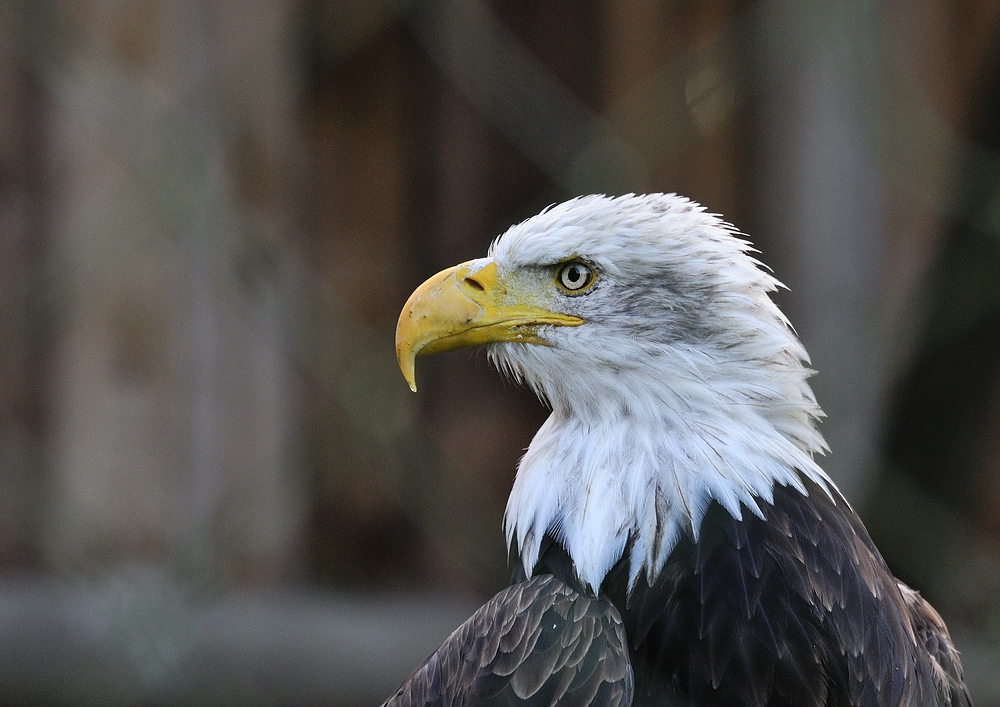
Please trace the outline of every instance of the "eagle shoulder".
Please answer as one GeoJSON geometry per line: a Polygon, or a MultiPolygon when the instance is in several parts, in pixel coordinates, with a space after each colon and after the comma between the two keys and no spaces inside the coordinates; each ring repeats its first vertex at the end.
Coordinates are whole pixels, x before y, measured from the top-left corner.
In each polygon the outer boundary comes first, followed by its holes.
{"type": "Polygon", "coordinates": [[[493,705],[585,705],[624,707],[632,703],[633,681],[625,632],[620,614],[610,602],[580,593],[552,575],[541,575],[510,586],[498,593],[445,640],[441,647],[422,664],[382,707],[493,705]]]}

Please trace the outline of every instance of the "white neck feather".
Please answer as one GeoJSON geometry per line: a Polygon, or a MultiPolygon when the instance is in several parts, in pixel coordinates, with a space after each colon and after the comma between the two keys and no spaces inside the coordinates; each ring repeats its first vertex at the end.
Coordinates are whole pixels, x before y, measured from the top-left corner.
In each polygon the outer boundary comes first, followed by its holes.
{"type": "MultiPolygon", "coordinates": [[[[806,493],[795,470],[829,488],[833,485],[812,458],[826,447],[814,423],[821,413],[805,380],[809,374],[800,361],[805,351],[784,352],[767,366],[758,361],[699,361],[697,351],[660,350],[654,365],[628,370],[593,371],[576,379],[587,382],[587,389],[548,390],[541,375],[533,383],[549,399],[554,411],[534,438],[522,460],[507,506],[505,521],[508,544],[517,547],[526,572],[530,574],[539,557],[541,541],[547,532],[561,541],[574,562],[581,581],[596,591],[631,539],[630,587],[643,571],[652,583],[683,532],[696,538],[709,502],[716,501],[737,519],[746,511],[761,515],[757,500],[772,501],[774,484],[790,485],[806,493]]],[[[513,357],[529,356],[535,347],[520,347],[513,357]]],[[[540,371],[537,359],[530,370],[540,371]]]]}

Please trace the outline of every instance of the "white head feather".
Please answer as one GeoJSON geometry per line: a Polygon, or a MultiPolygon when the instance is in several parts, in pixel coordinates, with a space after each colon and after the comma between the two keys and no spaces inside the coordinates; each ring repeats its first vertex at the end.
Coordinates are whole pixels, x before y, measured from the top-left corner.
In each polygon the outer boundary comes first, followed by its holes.
{"type": "Polygon", "coordinates": [[[695,203],[673,194],[617,197],[585,196],[558,205],[506,231],[493,245],[489,254],[502,275],[548,268],[572,258],[592,265],[598,280],[585,294],[560,300],[561,311],[585,319],[580,327],[549,327],[542,332],[550,346],[504,343],[491,345],[491,357],[498,365],[529,384],[552,406],[552,414],[536,434],[520,464],[505,516],[508,542],[517,546],[528,574],[537,561],[543,536],[550,532],[565,545],[583,582],[596,590],[632,539],[631,582],[644,571],[651,582],[684,531],[697,537],[704,513],[713,499],[738,519],[746,510],[761,515],[757,500],[771,501],[774,484],[791,485],[805,493],[796,471],[832,487],[813,457],[827,448],[815,424],[822,414],[808,385],[807,353],[768,294],[781,285],[748,254],[752,247],[733,228],[695,203]]]}

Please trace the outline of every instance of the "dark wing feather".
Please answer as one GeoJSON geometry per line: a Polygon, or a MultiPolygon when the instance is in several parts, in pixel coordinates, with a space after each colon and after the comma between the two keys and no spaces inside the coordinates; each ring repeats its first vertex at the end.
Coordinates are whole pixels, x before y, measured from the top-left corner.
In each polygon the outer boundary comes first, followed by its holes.
{"type": "Polygon", "coordinates": [[[543,575],[512,585],[497,594],[462,625],[425,662],[384,705],[394,707],[433,705],[452,707],[479,705],[547,705],[627,707],[632,702],[633,682],[625,633],[620,615],[610,602],[581,594],[551,575],[543,575]]]}
{"type": "Polygon", "coordinates": [[[899,583],[899,587],[911,617],[917,641],[923,645],[931,659],[937,703],[954,707],[971,707],[971,700],[965,685],[958,653],[953,644],[944,622],[931,605],[916,592],[903,583],[899,583]]]}

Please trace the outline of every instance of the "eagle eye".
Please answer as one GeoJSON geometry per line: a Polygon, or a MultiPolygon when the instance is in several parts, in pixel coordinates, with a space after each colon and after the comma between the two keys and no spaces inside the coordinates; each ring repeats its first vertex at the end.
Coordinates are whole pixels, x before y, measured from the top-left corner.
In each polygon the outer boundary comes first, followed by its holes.
{"type": "Polygon", "coordinates": [[[577,261],[574,261],[563,264],[558,271],[556,279],[557,283],[566,291],[574,293],[578,293],[591,285],[595,278],[592,268],[581,262],[577,261]]]}

